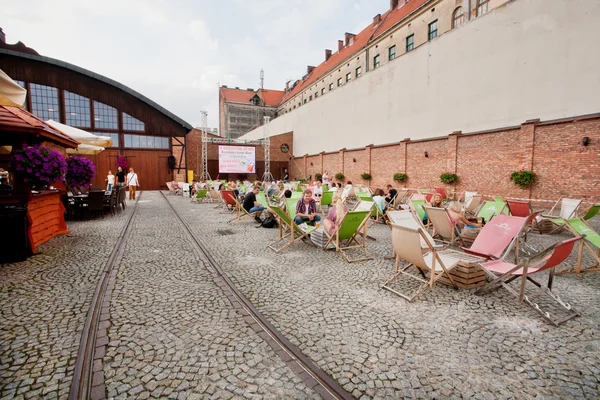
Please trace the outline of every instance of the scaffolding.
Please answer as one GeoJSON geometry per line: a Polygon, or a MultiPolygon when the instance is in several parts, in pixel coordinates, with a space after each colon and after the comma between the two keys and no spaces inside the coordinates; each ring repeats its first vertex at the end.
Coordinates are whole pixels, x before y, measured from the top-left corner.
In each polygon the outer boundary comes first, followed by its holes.
{"type": "Polygon", "coordinates": [[[208,138],[208,122],[207,117],[208,113],[205,111],[201,111],[202,115],[202,168],[201,179],[204,180],[213,180],[212,179],[208,171],[208,143],[225,144],[262,145],[264,150],[265,164],[265,170],[262,177],[262,181],[272,181],[273,177],[270,171],[270,140],[268,133],[270,117],[266,116],[264,118],[264,122],[263,139],[255,140],[243,140],[227,138],[208,138]]]}

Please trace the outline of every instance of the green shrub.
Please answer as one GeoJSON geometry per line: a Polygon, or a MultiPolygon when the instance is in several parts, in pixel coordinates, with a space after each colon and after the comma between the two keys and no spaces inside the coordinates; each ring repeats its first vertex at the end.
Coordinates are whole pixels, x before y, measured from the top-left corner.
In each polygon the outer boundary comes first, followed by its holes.
{"type": "Polygon", "coordinates": [[[446,184],[450,184],[455,183],[458,179],[457,175],[452,173],[443,173],[440,177],[441,182],[446,184]]]}
{"type": "Polygon", "coordinates": [[[401,183],[407,180],[408,178],[407,174],[403,173],[394,173],[393,178],[393,180],[399,183],[401,183]]]}
{"type": "Polygon", "coordinates": [[[340,172],[335,174],[335,179],[339,181],[343,181],[345,177],[346,176],[342,173],[340,172]]]}
{"type": "Polygon", "coordinates": [[[536,174],[534,172],[526,170],[522,170],[518,171],[511,172],[511,179],[514,183],[518,185],[523,189],[524,189],[531,185],[535,183],[536,178],[536,174]]]}
{"type": "Polygon", "coordinates": [[[316,173],[318,174],[315,174],[316,181],[317,180],[322,180],[322,174],[316,173]]]}
{"type": "Polygon", "coordinates": [[[365,172],[361,174],[361,178],[364,180],[370,181],[372,178],[371,174],[365,172]]]}

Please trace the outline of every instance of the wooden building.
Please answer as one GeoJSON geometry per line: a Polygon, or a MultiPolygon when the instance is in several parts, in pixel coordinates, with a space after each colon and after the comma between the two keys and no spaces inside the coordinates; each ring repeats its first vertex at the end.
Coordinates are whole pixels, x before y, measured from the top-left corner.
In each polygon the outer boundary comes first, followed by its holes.
{"type": "Polygon", "coordinates": [[[180,161],[179,167],[187,170],[187,160],[185,156],[186,135],[193,127],[145,96],[113,80],[77,66],[58,60],[42,56],[21,43],[7,45],[0,34],[0,68],[28,91],[25,108],[43,120],[51,119],[98,135],[109,136],[113,139],[113,146],[97,155],[88,156],[98,168],[93,184],[102,185],[109,169],[115,172],[117,167],[117,157],[126,158],[139,175],[142,189],[147,190],[166,189],[166,182],[174,179],[173,171],[169,169],[167,160],[175,145],[184,156],[180,161]]]}

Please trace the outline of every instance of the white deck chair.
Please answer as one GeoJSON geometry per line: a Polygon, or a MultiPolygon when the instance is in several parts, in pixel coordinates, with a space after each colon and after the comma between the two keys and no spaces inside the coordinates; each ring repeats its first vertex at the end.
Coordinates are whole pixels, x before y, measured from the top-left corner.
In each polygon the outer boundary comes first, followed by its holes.
{"type": "Polygon", "coordinates": [[[557,233],[566,227],[566,221],[574,217],[576,213],[582,202],[582,200],[576,199],[562,198],[557,201],[552,208],[548,214],[542,214],[542,217],[549,219],[555,226],[553,230],[549,234],[557,233]],[[556,213],[556,208],[559,202],[561,203],[560,213],[556,213]]]}
{"type": "MultiPolygon", "coordinates": [[[[464,214],[473,216],[476,214],[477,210],[478,209],[481,202],[482,196],[478,194],[475,193],[470,196],[468,202],[466,199],[465,201],[464,210],[464,214]]],[[[474,193],[472,192],[465,192],[468,193],[474,193]]]]}
{"type": "Polygon", "coordinates": [[[410,302],[414,301],[425,289],[432,289],[437,281],[445,276],[455,289],[459,289],[450,273],[458,264],[467,264],[482,263],[484,259],[453,250],[437,250],[427,237],[422,227],[415,229],[403,226],[392,224],[392,241],[396,258],[396,273],[381,287],[403,298],[410,302]],[[421,282],[414,293],[406,294],[389,285],[401,276],[421,282]],[[412,265],[419,270],[421,277],[406,272],[412,265]],[[424,254],[421,244],[424,239],[429,251],[424,254]],[[404,260],[409,263],[404,267],[400,268],[400,260],[404,260]],[[429,278],[424,274],[428,272],[429,278]]]}

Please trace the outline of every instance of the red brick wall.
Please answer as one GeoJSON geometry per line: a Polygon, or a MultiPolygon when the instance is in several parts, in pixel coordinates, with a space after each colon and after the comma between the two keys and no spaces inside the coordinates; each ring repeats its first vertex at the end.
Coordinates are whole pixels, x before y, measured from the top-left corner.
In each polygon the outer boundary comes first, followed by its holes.
{"type": "Polygon", "coordinates": [[[311,176],[312,181],[316,179],[316,174],[322,174],[322,170],[321,155],[313,155],[315,156],[311,156],[307,157],[307,177],[311,176]]]}
{"type": "MultiPolygon", "coordinates": [[[[332,179],[337,172],[342,172],[355,183],[363,183],[359,174],[370,171],[373,178],[370,185],[374,189],[391,183],[396,187],[425,188],[444,187],[450,191],[461,193],[466,190],[475,191],[487,195],[502,195],[506,197],[554,200],[567,196],[596,202],[600,201],[600,114],[589,117],[547,122],[531,121],[524,122],[522,126],[468,134],[454,133],[445,138],[413,142],[408,141],[382,146],[324,154],[321,167],[319,155],[306,156],[308,176],[326,169],[332,179]],[[532,170],[537,174],[537,183],[528,189],[522,189],[510,181],[510,173],[524,168],[532,170]],[[445,172],[457,173],[459,180],[456,185],[443,185],[438,177],[445,172]],[[392,181],[392,175],[396,172],[405,172],[409,178],[403,186],[392,181]],[[582,137],[589,137],[589,146],[582,146],[582,137]]],[[[295,159],[301,168],[292,169],[292,177],[304,177],[304,156],[295,159]]]]}

